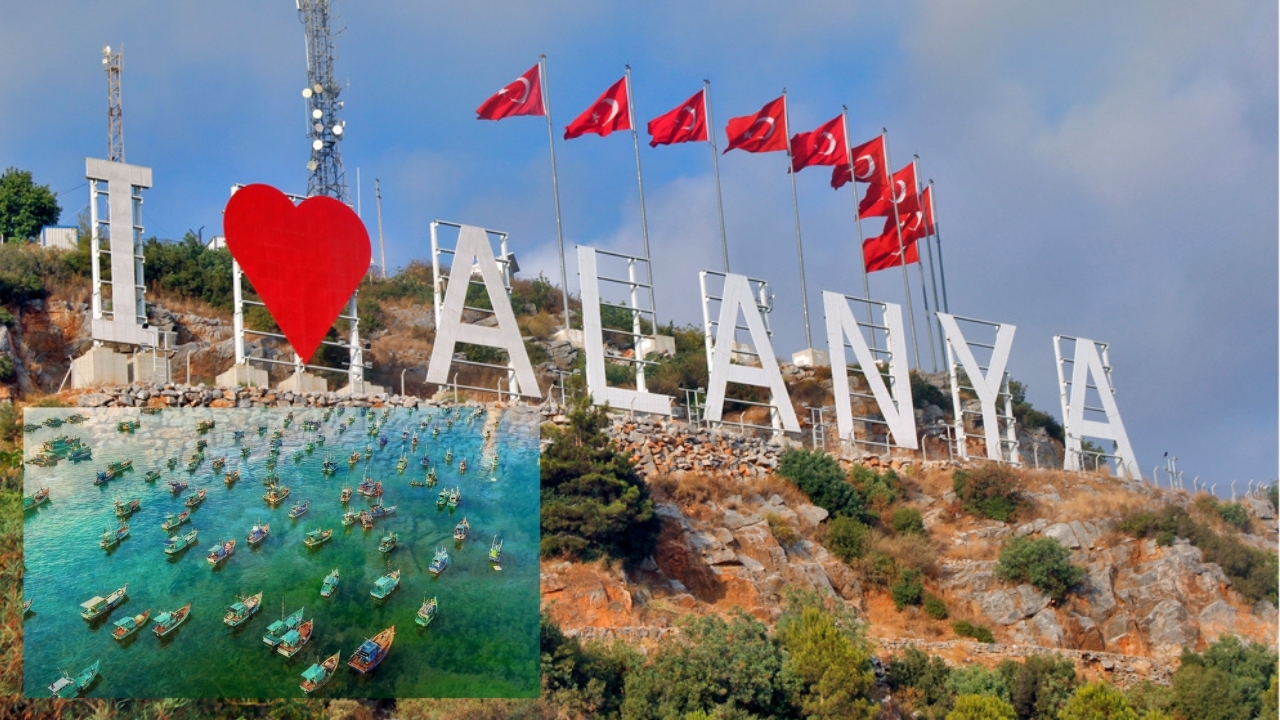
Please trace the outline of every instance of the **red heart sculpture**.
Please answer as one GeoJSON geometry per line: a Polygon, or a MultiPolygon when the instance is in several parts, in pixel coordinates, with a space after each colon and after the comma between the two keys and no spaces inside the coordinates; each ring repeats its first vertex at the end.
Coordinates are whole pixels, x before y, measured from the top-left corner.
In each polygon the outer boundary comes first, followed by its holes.
{"type": "Polygon", "coordinates": [[[296,353],[308,363],[370,267],[371,249],[368,234],[361,220],[350,208],[334,198],[322,196],[310,197],[296,206],[280,191],[263,183],[241,187],[230,199],[224,211],[223,226],[227,246],[296,353]]]}

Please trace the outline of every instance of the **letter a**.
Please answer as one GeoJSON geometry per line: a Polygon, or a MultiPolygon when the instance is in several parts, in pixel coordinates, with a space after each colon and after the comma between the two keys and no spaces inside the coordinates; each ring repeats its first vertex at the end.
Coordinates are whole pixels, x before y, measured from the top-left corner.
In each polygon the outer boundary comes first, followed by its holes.
{"type": "Polygon", "coordinates": [[[878,369],[876,361],[844,296],[830,291],[823,291],[838,429],[841,439],[853,440],[854,428],[844,340],[846,336],[897,447],[912,449],[918,448],[909,376],[905,358],[893,352],[893,342],[903,324],[900,304],[885,303],[885,321],[888,332],[890,356],[889,370],[893,383],[892,393],[878,369]]]}
{"type": "Polygon", "coordinates": [[[442,305],[439,324],[427,374],[427,382],[444,385],[449,383],[449,372],[456,343],[460,342],[486,346],[507,351],[514,369],[518,387],[513,389],[518,394],[536,397],[541,396],[510,302],[486,232],[481,227],[461,226],[450,272],[450,279],[442,305]],[[473,261],[478,264],[497,322],[497,327],[486,327],[473,324],[464,324],[461,320],[473,261]]]}
{"type": "Polygon", "coordinates": [[[779,413],[783,429],[788,432],[800,432],[800,428],[769,339],[750,289],[746,276],[729,273],[725,277],[715,342],[711,352],[709,386],[706,402],[706,419],[713,422],[721,421],[728,381],[771,389],[772,402],[779,413]],[[731,363],[738,312],[741,311],[761,364],[760,368],[731,363]]]}
{"type": "Polygon", "coordinates": [[[1058,370],[1065,429],[1064,458],[1064,470],[1079,472],[1082,468],[1081,458],[1083,437],[1092,437],[1113,440],[1116,444],[1116,455],[1120,471],[1132,479],[1141,479],[1141,473],[1122,421],[1106,369],[1098,350],[1099,343],[1086,338],[1068,338],[1074,340],[1074,358],[1068,398],[1068,386],[1063,375],[1063,361],[1060,344],[1064,336],[1054,336],[1055,355],[1058,360],[1058,370]],[[1086,395],[1090,379],[1096,387],[1107,421],[1101,422],[1084,418],[1086,403],[1086,395]]]}

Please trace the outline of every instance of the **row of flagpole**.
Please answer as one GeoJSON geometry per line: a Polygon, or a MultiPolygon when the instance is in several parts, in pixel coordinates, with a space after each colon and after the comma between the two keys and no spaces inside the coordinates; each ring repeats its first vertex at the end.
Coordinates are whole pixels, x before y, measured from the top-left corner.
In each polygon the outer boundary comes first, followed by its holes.
{"type": "MultiPolygon", "coordinates": [[[[869,273],[901,265],[916,368],[922,368],[907,264],[918,264],[931,361],[936,370],[937,362],[930,308],[949,312],[941,245],[934,207],[932,179],[922,193],[918,181],[918,156],[900,171],[890,174],[887,133],[854,148],[848,138],[847,108],[841,108],[839,141],[834,134],[833,119],[811,132],[791,135],[785,88],[780,96],[753,115],[731,118],[728,125],[729,144],[724,153],[737,148],[749,152],[786,151],[791,181],[806,347],[813,348],[796,177],[798,170],[814,165],[834,165],[831,186],[836,189],[848,182],[854,182],[855,226],[863,257],[861,265],[864,297],[870,299],[869,273]],[[871,216],[884,215],[886,201],[892,216],[893,238],[886,238],[889,228],[874,238],[864,239],[860,221],[872,210],[871,216]],[[932,305],[918,246],[924,240],[933,290],[932,305]],[[868,183],[867,196],[859,200],[857,182],[868,183]],[[932,236],[939,252],[936,265],[928,238],[932,236]],[[897,178],[910,168],[910,196],[905,181],[897,178]],[[885,239],[892,240],[897,252],[885,252],[885,239]],[[797,157],[797,146],[802,146],[804,157],[797,157]],[[841,146],[845,149],[838,156],[834,151],[841,146]],[[900,205],[904,206],[908,216],[905,220],[900,205]]],[[[519,115],[544,115],[547,121],[565,326],[570,328],[567,271],[545,54],[534,67],[496,93],[477,109],[478,119],[496,120],[519,115]]],[[[707,141],[712,154],[724,271],[729,273],[730,265],[714,125],[711,117],[710,82],[704,79],[702,90],[677,108],[647,123],[652,145],[707,141]]],[[[632,134],[636,166],[644,260],[651,262],[638,132],[632,99],[631,70],[627,65],[623,77],[565,129],[565,140],[589,133],[606,136],[616,130],[629,129],[632,134]],[[621,114],[621,100],[626,100],[626,115],[621,114]]]]}

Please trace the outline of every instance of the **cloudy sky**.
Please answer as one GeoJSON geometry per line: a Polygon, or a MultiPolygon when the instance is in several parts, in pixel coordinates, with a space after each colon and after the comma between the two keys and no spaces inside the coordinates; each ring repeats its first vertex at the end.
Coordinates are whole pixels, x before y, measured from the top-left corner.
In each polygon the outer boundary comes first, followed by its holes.
{"type": "MultiPolygon", "coordinates": [[[[672,108],[710,79],[721,146],[725,120],[754,111],[787,87],[793,131],[806,130],[849,108],[850,135],[856,143],[886,129],[896,166],[919,154],[923,177],[934,179],[952,312],[1019,326],[1009,370],[1029,385],[1033,404],[1060,415],[1051,337],[1059,333],[1110,342],[1118,404],[1145,474],[1169,451],[1187,474],[1220,483],[1277,477],[1277,11],[1275,2],[1101,2],[856,2],[444,3],[390,0],[376,3],[339,2],[338,76],[345,84],[347,138],[341,145],[350,184],[360,167],[362,216],[376,237],[372,179],[381,179],[389,267],[429,256],[429,221],[443,219],[506,230],[526,272],[558,278],[546,127],[540,117],[478,123],[473,109],[546,53],[567,242],[639,254],[641,243],[633,148],[628,134],[560,141],[561,129],[632,65],[638,124],[672,108]]],[[[175,239],[191,228],[215,235],[231,183],[265,182],[298,193],[306,187],[303,27],[291,2],[121,0],[112,2],[5,2],[0,35],[0,165],[26,168],[59,193],[66,223],[87,205],[82,158],[106,154],[106,93],[101,46],[123,46],[126,159],[155,169],[144,212],[147,233],[175,239]]],[[[720,266],[714,178],[706,144],[641,149],[661,319],[700,323],[696,270],[720,266]]],[[[804,346],[790,189],[784,155],[731,152],[720,160],[733,269],[767,279],[776,291],[775,348],[784,356],[804,346]]],[[[832,191],[821,168],[799,173],[798,188],[815,342],[824,347],[820,290],[861,294],[851,190],[832,191]]],[[[902,302],[902,274],[891,270],[871,277],[874,298],[902,302]]],[[[922,322],[922,360],[930,366],[922,322]]]]}

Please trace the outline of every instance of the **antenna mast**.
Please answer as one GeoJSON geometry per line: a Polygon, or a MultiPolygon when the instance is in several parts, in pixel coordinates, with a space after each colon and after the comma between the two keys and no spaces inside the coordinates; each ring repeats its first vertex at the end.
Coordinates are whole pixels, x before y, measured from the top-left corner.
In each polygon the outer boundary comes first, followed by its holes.
{"type": "Polygon", "coordinates": [[[338,112],[344,103],[338,99],[342,88],[334,79],[334,50],[333,35],[330,28],[331,0],[295,0],[299,16],[305,27],[308,85],[301,93],[307,101],[308,136],[311,140],[311,158],[307,165],[309,173],[307,196],[329,196],[348,204],[348,191],[342,162],[337,143],[344,137],[345,123],[339,119],[338,112]]]}
{"type": "Polygon", "coordinates": [[[121,78],[123,62],[122,55],[122,48],[113,53],[110,46],[104,46],[102,62],[107,75],[108,97],[108,159],[113,162],[125,162],[123,132],[123,122],[121,92],[121,78]]]}

